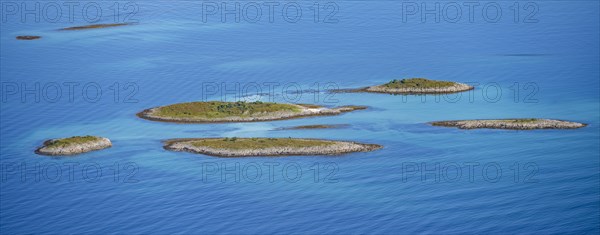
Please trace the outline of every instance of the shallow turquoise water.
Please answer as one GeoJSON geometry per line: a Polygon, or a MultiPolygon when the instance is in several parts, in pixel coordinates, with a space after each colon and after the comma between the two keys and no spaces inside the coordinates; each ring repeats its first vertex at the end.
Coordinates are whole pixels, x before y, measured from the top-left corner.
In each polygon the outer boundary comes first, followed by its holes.
{"type": "MultiPolygon", "coordinates": [[[[292,24],[277,16],[272,24],[265,19],[256,23],[222,23],[217,15],[202,22],[202,5],[198,2],[177,1],[173,2],[137,2],[139,24],[117,28],[70,32],[55,31],[66,26],[88,24],[79,17],[75,23],[21,23],[13,18],[2,24],[0,41],[1,117],[0,233],[424,233],[596,233],[600,232],[599,85],[599,4],[592,1],[564,1],[538,2],[537,23],[514,23],[510,2],[500,2],[504,13],[498,23],[490,23],[478,17],[473,22],[439,23],[412,18],[403,23],[401,2],[383,1],[338,1],[337,23],[314,23],[309,7],[313,2],[298,2],[305,11],[300,21],[292,24]],[[328,105],[368,105],[370,109],[337,116],[257,123],[200,125],[167,124],[138,119],[134,114],[146,108],[177,102],[223,99],[203,89],[224,82],[229,90],[237,83],[250,91],[243,98],[328,105]],[[385,145],[383,150],[337,157],[306,157],[227,159],[163,151],[160,140],[182,137],[216,137],[220,136],[306,137],[351,140],[385,145]],[[396,96],[377,94],[335,94],[302,92],[300,97],[281,91],[284,85],[306,90],[333,84],[341,88],[361,87],[404,77],[420,77],[477,83],[475,92],[462,94],[456,103],[449,97],[396,96]],[[425,123],[438,120],[510,117],[545,117],[589,123],[584,129],[528,131],[474,130],[470,131],[432,127],[425,123]],[[112,140],[115,147],[70,158],[48,158],[32,153],[45,139],[87,134],[105,136],[112,140]],[[280,127],[311,124],[350,124],[349,128],[318,130],[274,131],[280,127]],[[20,91],[40,85],[39,103],[32,93],[7,91],[16,83],[20,91]],[[16,41],[13,37],[24,34],[43,35],[39,41],[16,41]],[[272,96],[261,95],[272,82],[279,85],[272,96]],[[53,83],[61,86],[61,97],[54,102],[53,83]],[[76,82],[71,101],[65,83],[76,82]],[[93,103],[94,86],[99,86],[103,94],[93,103]],[[252,84],[259,84],[263,92],[253,92],[252,84]],[[495,85],[503,91],[496,100],[495,85]],[[115,82],[120,90],[115,103],[115,82]],[[230,170],[240,164],[236,175],[230,170]],[[257,165],[262,174],[256,177],[257,165]]],[[[227,100],[236,100],[234,92],[226,92],[227,100]]],[[[112,23],[110,13],[101,22],[112,23]]]]}

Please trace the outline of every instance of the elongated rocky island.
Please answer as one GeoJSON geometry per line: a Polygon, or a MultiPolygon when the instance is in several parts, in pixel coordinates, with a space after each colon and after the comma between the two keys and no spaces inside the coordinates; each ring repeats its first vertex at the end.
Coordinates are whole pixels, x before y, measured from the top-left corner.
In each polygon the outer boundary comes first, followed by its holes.
{"type": "Polygon", "coordinates": [[[187,139],[175,139],[165,141],[164,148],[168,150],[188,152],[220,157],[239,157],[262,156],[287,156],[310,155],[336,155],[357,152],[363,152],[374,151],[383,147],[375,144],[367,144],[345,141],[322,140],[316,139],[282,138],[234,138],[209,138],[187,139]]]}
{"type": "Polygon", "coordinates": [[[367,92],[376,93],[399,94],[442,94],[462,92],[474,89],[475,87],[462,83],[447,81],[430,80],[423,78],[409,78],[411,79],[393,80],[385,84],[355,89],[350,89],[334,90],[334,92],[367,92]]]}
{"type": "Polygon", "coordinates": [[[587,124],[565,121],[561,120],[528,118],[530,119],[506,119],[484,120],[467,120],[445,121],[432,122],[430,124],[434,126],[455,127],[462,129],[499,129],[522,130],[547,129],[573,129],[585,127],[587,124]]]}
{"type": "Polygon", "coordinates": [[[327,108],[315,105],[295,104],[287,104],[264,102],[232,102],[210,101],[208,102],[196,102],[182,103],[158,107],[145,110],[137,114],[138,117],[155,121],[186,123],[211,123],[234,122],[250,122],[267,121],[326,115],[338,115],[343,113],[367,108],[363,106],[345,106],[334,108],[327,108]]]}
{"type": "Polygon", "coordinates": [[[56,156],[61,155],[73,155],[108,148],[112,146],[111,142],[108,138],[93,136],[75,136],[70,138],[54,139],[45,141],[42,147],[38,148],[35,152],[39,154],[56,156]]]}
{"type": "Polygon", "coordinates": [[[19,40],[36,40],[41,38],[41,36],[29,35],[24,35],[20,36],[16,36],[16,39],[19,40]]]}
{"type": "Polygon", "coordinates": [[[94,29],[105,28],[114,27],[130,25],[127,23],[114,23],[112,24],[97,24],[81,26],[78,26],[63,28],[59,30],[70,31],[79,30],[94,29]]]}
{"type": "Polygon", "coordinates": [[[304,125],[300,126],[284,127],[278,128],[274,130],[303,130],[322,129],[331,129],[344,128],[350,126],[347,124],[320,124],[318,125],[304,125]]]}

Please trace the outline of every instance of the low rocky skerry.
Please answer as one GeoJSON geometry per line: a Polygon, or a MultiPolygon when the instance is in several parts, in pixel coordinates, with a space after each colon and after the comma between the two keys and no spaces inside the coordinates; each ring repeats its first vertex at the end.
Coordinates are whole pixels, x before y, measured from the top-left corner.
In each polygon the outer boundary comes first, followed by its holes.
{"type": "Polygon", "coordinates": [[[350,126],[347,124],[318,124],[316,125],[304,125],[300,126],[284,127],[278,128],[274,130],[304,130],[323,129],[333,129],[344,128],[350,126]]]}
{"type": "Polygon", "coordinates": [[[129,23],[114,23],[110,24],[97,24],[80,26],[68,27],[60,29],[60,30],[65,31],[71,31],[80,30],[93,29],[106,28],[123,26],[130,25],[129,23]]]}
{"type": "Polygon", "coordinates": [[[35,152],[42,155],[60,156],[61,155],[72,155],[84,153],[92,151],[99,150],[111,147],[112,145],[111,141],[107,138],[94,136],[74,136],[74,137],[55,139],[45,141],[42,147],[38,148],[35,152]]]}
{"type": "Polygon", "coordinates": [[[36,40],[41,38],[41,36],[31,35],[22,35],[20,36],[16,36],[16,39],[19,40],[36,40]]]}
{"type": "Polygon", "coordinates": [[[548,119],[529,118],[525,119],[500,119],[478,120],[466,120],[444,121],[431,122],[430,124],[434,126],[455,127],[461,129],[498,129],[521,130],[548,129],[575,129],[587,126],[587,124],[560,120],[548,119]]]}
{"type": "Polygon", "coordinates": [[[366,109],[366,106],[345,106],[333,108],[328,108],[315,105],[299,104],[287,104],[264,102],[231,102],[210,101],[206,102],[196,102],[182,103],[152,108],[143,111],[137,114],[138,117],[154,121],[185,123],[214,123],[237,122],[252,122],[269,121],[318,116],[337,115],[356,110],[366,109]]]}
{"type": "Polygon", "coordinates": [[[366,92],[375,93],[398,94],[410,95],[411,94],[447,94],[468,91],[473,89],[475,87],[462,83],[447,81],[431,80],[423,78],[409,78],[411,79],[393,80],[385,84],[355,89],[347,89],[335,90],[332,92],[366,92]]]}
{"type": "Polygon", "coordinates": [[[164,148],[168,150],[202,154],[219,157],[242,157],[265,156],[269,157],[282,156],[323,155],[337,155],[358,152],[367,152],[376,150],[383,147],[375,144],[368,144],[346,141],[323,140],[317,139],[283,138],[234,138],[209,138],[187,139],[175,139],[165,141],[164,148]]]}

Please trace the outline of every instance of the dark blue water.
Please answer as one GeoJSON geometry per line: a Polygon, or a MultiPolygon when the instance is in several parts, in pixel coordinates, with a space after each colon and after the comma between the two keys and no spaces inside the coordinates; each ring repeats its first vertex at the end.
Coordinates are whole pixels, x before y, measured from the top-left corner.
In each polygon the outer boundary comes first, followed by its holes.
{"type": "MultiPolygon", "coordinates": [[[[403,20],[403,3],[391,1],[337,1],[337,12],[326,23],[324,18],[335,8],[322,5],[318,24],[314,22],[313,2],[296,2],[304,9],[299,21],[292,24],[281,17],[282,2],[272,23],[265,14],[259,22],[222,22],[219,15],[209,15],[203,23],[202,2],[172,1],[164,2],[134,2],[139,9],[132,19],[139,23],[116,28],[66,32],[55,29],[89,23],[77,13],[72,24],[66,18],[56,23],[28,18],[23,24],[17,16],[7,14],[0,31],[1,123],[0,233],[410,233],[600,233],[599,85],[599,3],[595,1],[563,1],[537,2],[528,8],[520,1],[517,24],[511,2],[499,2],[502,12],[498,22],[491,22],[480,13],[485,1],[475,11],[473,22],[468,21],[466,9],[457,23],[411,15],[403,20]],[[167,124],[142,120],[134,115],[143,109],[167,103],[201,100],[238,99],[322,104],[327,106],[368,105],[370,109],[337,116],[257,123],[200,125],[167,124]],[[305,137],[350,140],[385,145],[380,151],[335,157],[314,156],[306,157],[225,159],[162,150],[161,140],[182,137],[223,137],[305,137]],[[474,83],[477,90],[457,96],[397,96],[377,94],[342,94],[283,92],[283,87],[293,90],[361,87],[409,76],[474,83]],[[425,123],[438,120],[518,117],[554,118],[589,123],[587,128],[572,130],[511,131],[495,130],[462,130],[431,127],[425,123]],[[66,158],[50,158],[32,153],[45,139],[89,134],[109,137],[115,145],[109,149],[66,158]],[[276,128],[312,124],[350,124],[340,129],[280,131],[276,128]],[[40,41],[16,41],[16,35],[43,35],[40,41]],[[224,83],[229,92],[207,92],[207,87],[224,83]],[[248,92],[234,91],[236,83],[248,92]],[[271,93],[267,85],[279,85],[271,93]]],[[[115,23],[111,2],[101,5],[104,12],[100,23],[115,23]]]]}

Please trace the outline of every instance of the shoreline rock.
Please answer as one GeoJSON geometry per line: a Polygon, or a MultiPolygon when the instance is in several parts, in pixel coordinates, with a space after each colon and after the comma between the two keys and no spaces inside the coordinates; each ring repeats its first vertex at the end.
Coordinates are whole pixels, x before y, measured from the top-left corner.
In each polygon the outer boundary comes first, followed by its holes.
{"type": "Polygon", "coordinates": [[[305,147],[283,146],[264,148],[242,148],[238,149],[224,148],[215,148],[211,147],[194,145],[193,142],[206,140],[213,141],[228,141],[227,138],[189,138],[187,139],[174,139],[165,141],[164,149],[172,151],[187,152],[201,154],[218,157],[255,157],[259,156],[272,157],[315,155],[338,155],[357,152],[367,152],[377,150],[384,146],[373,144],[368,144],[346,141],[323,140],[319,139],[293,138],[246,138],[240,139],[246,141],[252,140],[261,141],[270,141],[277,140],[286,141],[290,140],[297,141],[317,141],[325,145],[305,147]]]}
{"type": "Polygon", "coordinates": [[[19,40],[36,40],[41,38],[41,36],[29,35],[23,35],[19,36],[16,36],[16,39],[19,40]]]}
{"type": "Polygon", "coordinates": [[[259,113],[248,116],[234,116],[214,118],[188,117],[189,118],[179,117],[168,117],[155,115],[159,109],[168,106],[163,106],[147,109],[136,114],[138,117],[153,121],[180,123],[218,123],[241,122],[252,122],[273,121],[318,116],[331,116],[353,111],[358,110],[363,110],[367,108],[366,106],[344,106],[333,108],[327,108],[315,105],[297,104],[288,104],[296,107],[300,112],[286,111],[279,111],[267,113],[259,113]]]}
{"type": "Polygon", "coordinates": [[[112,145],[111,141],[108,138],[92,136],[75,136],[73,137],[47,140],[42,144],[45,145],[36,150],[35,153],[43,155],[57,156],[66,155],[74,155],[107,148],[111,147],[112,145]]]}
{"type": "Polygon", "coordinates": [[[420,78],[413,78],[411,79],[394,80],[386,84],[372,86],[354,89],[342,89],[334,90],[331,92],[342,93],[354,93],[363,92],[374,93],[397,94],[409,95],[418,94],[446,94],[462,92],[471,90],[475,87],[466,84],[457,82],[441,81],[431,80],[420,78]],[[404,87],[401,85],[405,82],[415,86],[408,86],[404,87]],[[436,84],[444,84],[442,85],[435,86],[436,84]]]}
{"type": "Polygon", "coordinates": [[[439,121],[429,123],[434,126],[453,127],[461,129],[497,129],[520,130],[549,129],[575,129],[587,126],[587,124],[567,121],[548,119],[533,119],[506,119],[472,120],[439,121]]]}

